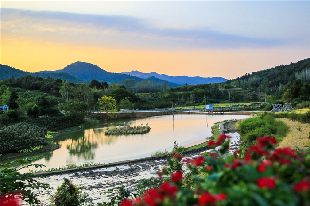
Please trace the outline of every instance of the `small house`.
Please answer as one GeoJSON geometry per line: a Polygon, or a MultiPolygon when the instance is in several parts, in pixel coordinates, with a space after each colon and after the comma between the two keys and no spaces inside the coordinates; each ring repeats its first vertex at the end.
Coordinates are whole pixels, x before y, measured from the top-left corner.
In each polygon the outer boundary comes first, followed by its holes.
{"type": "Polygon", "coordinates": [[[9,109],[10,108],[6,105],[2,106],[0,106],[0,111],[8,111],[9,109]]]}

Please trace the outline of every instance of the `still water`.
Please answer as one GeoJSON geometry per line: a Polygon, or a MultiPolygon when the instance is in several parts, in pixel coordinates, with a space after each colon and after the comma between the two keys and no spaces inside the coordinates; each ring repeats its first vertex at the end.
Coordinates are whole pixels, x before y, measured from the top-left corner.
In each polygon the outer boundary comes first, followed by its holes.
{"type": "MultiPolygon", "coordinates": [[[[233,119],[243,119],[249,117],[244,115],[213,115],[179,114],[175,115],[156,116],[142,119],[138,119],[127,121],[132,126],[136,125],[147,124],[151,127],[151,131],[147,134],[124,135],[116,136],[106,136],[105,131],[108,126],[78,131],[77,132],[57,137],[56,140],[61,148],[45,154],[38,160],[34,163],[47,165],[44,169],[56,167],[62,167],[71,164],[75,164],[79,165],[85,163],[109,163],[123,160],[127,160],[150,156],[157,151],[172,150],[175,141],[180,145],[185,145],[211,136],[211,128],[216,122],[233,119]]],[[[124,122],[119,122],[115,124],[124,126],[124,122]]],[[[108,125],[114,126],[115,122],[108,125]]]]}

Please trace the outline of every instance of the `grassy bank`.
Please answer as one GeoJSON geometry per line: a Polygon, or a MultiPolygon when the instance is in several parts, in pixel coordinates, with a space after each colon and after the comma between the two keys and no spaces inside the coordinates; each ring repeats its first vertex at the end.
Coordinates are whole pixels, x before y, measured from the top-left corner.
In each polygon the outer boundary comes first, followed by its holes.
{"type": "Polygon", "coordinates": [[[273,114],[266,113],[254,118],[249,118],[239,123],[237,128],[240,132],[240,136],[244,143],[245,143],[246,147],[249,147],[256,143],[256,138],[264,136],[271,136],[276,138],[278,142],[281,142],[284,137],[285,137],[289,130],[289,128],[283,121],[277,120],[273,114]]]}

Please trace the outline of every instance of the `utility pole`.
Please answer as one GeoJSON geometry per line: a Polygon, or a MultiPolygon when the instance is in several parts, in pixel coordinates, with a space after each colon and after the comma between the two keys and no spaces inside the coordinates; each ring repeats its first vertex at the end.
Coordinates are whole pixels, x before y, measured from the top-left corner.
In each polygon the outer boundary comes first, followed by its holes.
{"type": "Polygon", "coordinates": [[[172,106],[173,116],[174,118],[174,111],[173,107],[173,103],[172,101],[172,106]]]}
{"type": "Polygon", "coordinates": [[[230,108],[231,110],[231,93],[229,91],[229,96],[230,108]]]}
{"type": "Polygon", "coordinates": [[[206,98],[204,94],[205,104],[205,113],[206,111],[206,98]]]}

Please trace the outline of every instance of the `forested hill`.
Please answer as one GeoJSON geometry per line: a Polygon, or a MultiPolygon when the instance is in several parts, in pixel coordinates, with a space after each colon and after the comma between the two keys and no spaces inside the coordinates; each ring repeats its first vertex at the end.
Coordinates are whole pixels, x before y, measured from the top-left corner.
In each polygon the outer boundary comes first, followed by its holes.
{"type": "Polygon", "coordinates": [[[36,73],[27,72],[5,65],[0,64],[0,80],[4,80],[8,79],[12,77],[17,78],[24,76],[29,76],[27,75],[38,77],[46,78],[50,77],[53,79],[59,79],[66,80],[70,82],[80,83],[84,81],[71,75],[67,73],[61,72],[57,73],[51,72],[34,72],[36,73]]]}
{"type": "Polygon", "coordinates": [[[310,58],[287,65],[282,65],[274,67],[269,69],[263,70],[256,72],[251,73],[253,74],[246,74],[236,79],[227,81],[228,84],[235,84],[236,86],[240,86],[246,84],[248,84],[253,87],[257,87],[262,86],[271,88],[272,87],[276,87],[290,83],[294,82],[297,78],[303,81],[310,81],[310,58]]]}
{"type": "Polygon", "coordinates": [[[130,72],[122,72],[122,74],[126,74],[138,77],[145,79],[152,77],[152,76],[162,80],[172,82],[181,85],[189,84],[192,85],[202,84],[217,83],[225,82],[227,79],[220,77],[207,77],[193,76],[195,77],[187,76],[171,76],[164,74],[159,74],[155,72],[147,73],[145,73],[137,71],[132,71],[130,72]]]}
{"type": "Polygon", "coordinates": [[[79,61],[68,65],[63,69],[55,71],[56,72],[64,72],[86,81],[89,82],[93,79],[95,79],[99,81],[100,82],[105,81],[111,83],[116,82],[121,83],[123,80],[128,79],[133,79],[137,81],[142,80],[141,78],[136,77],[123,74],[107,72],[96,65],[90,63],[82,62],[79,61]]]}
{"type": "Polygon", "coordinates": [[[100,82],[117,83],[123,84],[124,80],[131,80],[140,85],[140,87],[144,87],[147,85],[154,85],[158,86],[161,85],[165,87],[176,87],[181,85],[174,83],[162,80],[155,77],[151,77],[144,79],[137,77],[125,74],[107,72],[96,65],[89,63],[79,61],[66,66],[64,69],[53,71],[43,71],[34,73],[28,72],[23,71],[6,65],[0,65],[0,80],[6,80],[12,77],[17,78],[30,75],[32,76],[45,78],[50,77],[53,79],[59,79],[66,80],[70,82],[80,83],[83,82],[90,82],[94,79],[100,82]]]}
{"type": "Polygon", "coordinates": [[[21,70],[19,70],[9,66],[0,64],[0,80],[5,80],[11,78],[13,75],[16,79],[17,78],[24,76],[31,75],[31,73],[29,72],[25,72],[21,70]]]}
{"type": "MultiPolygon", "coordinates": [[[[101,82],[105,81],[109,83],[113,83],[113,82],[122,84],[124,80],[128,80],[129,79],[134,80],[137,82],[146,80],[138,77],[137,77],[125,74],[108,72],[104,70],[98,66],[90,63],[82,62],[78,61],[67,66],[63,69],[56,71],[57,72],[64,72],[72,75],[85,81],[89,82],[93,79],[95,79],[101,82]]],[[[159,84],[166,82],[167,86],[170,87],[176,87],[181,85],[165,81],[162,80],[157,78],[152,77],[147,79],[147,80],[151,80],[156,83],[159,84]]]]}

